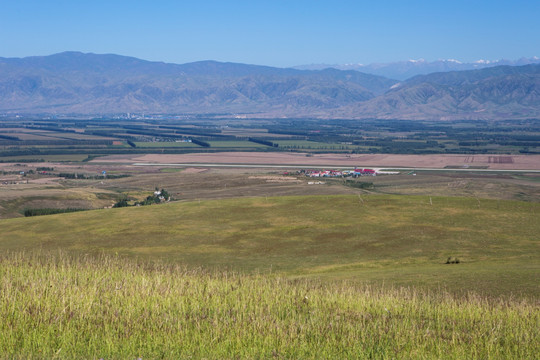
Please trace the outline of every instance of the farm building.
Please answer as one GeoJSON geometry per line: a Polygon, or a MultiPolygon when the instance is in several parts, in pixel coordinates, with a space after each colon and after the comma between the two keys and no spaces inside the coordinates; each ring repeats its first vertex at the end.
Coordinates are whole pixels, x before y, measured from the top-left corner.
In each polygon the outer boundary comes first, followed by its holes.
{"type": "Polygon", "coordinates": [[[376,171],[373,169],[361,168],[356,168],[356,169],[348,171],[347,170],[343,171],[331,170],[308,170],[304,172],[306,176],[311,177],[346,177],[351,176],[355,177],[362,176],[376,176],[376,171]]]}
{"type": "Polygon", "coordinates": [[[354,170],[353,174],[356,176],[376,176],[376,171],[372,169],[363,168],[361,169],[354,169],[354,170]]]}

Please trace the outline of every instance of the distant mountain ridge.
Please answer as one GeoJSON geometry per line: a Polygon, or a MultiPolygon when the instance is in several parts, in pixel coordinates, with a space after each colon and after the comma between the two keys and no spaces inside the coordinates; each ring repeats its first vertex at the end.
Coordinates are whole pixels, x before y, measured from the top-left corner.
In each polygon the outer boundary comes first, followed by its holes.
{"type": "Polygon", "coordinates": [[[185,64],[169,64],[110,54],[103,55],[66,52],[49,56],[20,58],[0,58],[0,114],[78,114],[109,115],[123,113],[171,114],[224,114],[254,117],[277,117],[427,119],[511,119],[540,117],[540,65],[510,66],[499,66],[476,70],[447,72],[416,76],[402,82],[353,70],[324,69],[320,70],[306,70],[210,61],[203,61],[185,64]]]}
{"type": "Polygon", "coordinates": [[[204,61],[180,65],[146,61],[117,55],[102,55],[67,52],[49,56],[18,59],[0,58],[0,112],[28,112],[98,113],[145,112],[154,113],[247,112],[251,113],[270,112],[305,112],[312,108],[321,109],[332,108],[367,100],[383,93],[397,81],[386,78],[352,71],[347,72],[330,69],[319,71],[307,71],[211,61],[204,61]]]}
{"type": "Polygon", "coordinates": [[[540,118],[540,63],[521,66],[501,66],[475,70],[435,73],[427,75],[419,75],[395,85],[383,95],[358,105],[355,110],[368,117],[395,119],[492,119],[540,118]]]}
{"type": "Polygon", "coordinates": [[[504,65],[517,66],[540,63],[540,58],[536,57],[530,58],[521,58],[517,60],[508,60],[504,59],[492,61],[493,60],[480,60],[473,62],[463,62],[453,59],[442,59],[430,62],[423,59],[385,63],[361,64],[316,64],[295,66],[294,69],[309,70],[319,70],[329,68],[333,68],[341,70],[354,70],[362,72],[386,77],[403,81],[417,75],[424,75],[436,72],[474,70],[504,65]]]}

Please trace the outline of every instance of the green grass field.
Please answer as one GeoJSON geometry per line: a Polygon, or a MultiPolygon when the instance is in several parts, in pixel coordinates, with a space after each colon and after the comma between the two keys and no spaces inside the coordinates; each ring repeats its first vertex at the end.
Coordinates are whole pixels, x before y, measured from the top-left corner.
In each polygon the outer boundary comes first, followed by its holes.
{"type": "Polygon", "coordinates": [[[38,160],[43,159],[44,161],[57,162],[67,162],[72,161],[77,162],[85,159],[89,156],[85,154],[73,154],[53,155],[49,155],[38,154],[34,155],[9,156],[0,156],[0,161],[11,162],[15,162],[18,160],[38,160]]]}
{"type": "Polygon", "coordinates": [[[380,195],[354,196],[309,196],[229,199],[188,202],[0,220],[0,358],[80,358],[335,359],[416,359],[420,358],[459,359],[533,359],[540,351],[538,298],[540,294],[539,203],[447,197],[380,195]],[[459,258],[460,264],[445,264],[448,257],[459,258]]]}
{"type": "Polygon", "coordinates": [[[190,147],[198,147],[200,146],[193,143],[185,142],[135,142],[136,146],[140,148],[147,148],[176,147],[183,147],[181,148],[190,147]]]}
{"type": "Polygon", "coordinates": [[[304,140],[283,140],[280,139],[276,140],[270,140],[273,142],[278,144],[280,148],[309,149],[323,149],[330,150],[353,149],[358,148],[358,146],[345,144],[331,143],[327,143],[304,140]]]}
{"type": "Polygon", "coordinates": [[[147,263],[108,255],[95,257],[30,252],[5,254],[0,257],[0,352],[4,358],[84,358],[247,359],[277,358],[296,359],[408,359],[429,358],[460,359],[471,358],[494,359],[508,358],[519,359],[535,358],[539,351],[538,324],[540,320],[538,308],[532,303],[521,301],[490,301],[474,296],[455,298],[443,292],[429,295],[408,289],[384,289],[356,285],[346,282],[294,281],[271,275],[245,275],[228,272],[210,272],[157,263],[147,263]]]}
{"type": "Polygon", "coordinates": [[[266,145],[260,144],[248,141],[245,141],[240,140],[236,141],[208,141],[212,148],[270,148],[266,145]]]}
{"type": "Polygon", "coordinates": [[[7,219],[2,221],[1,250],[15,251],[32,249],[63,250],[78,253],[114,253],[183,264],[190,267],[223,268],[249,273],[278,273],[290,277],[316,277],[330,280],[347,279],[362,283],[401,285],[428,289],[443,288],[454,293],[472,291],[489,296],[537,297],[540,293],[537,280],[540,273],[538,203],[442,197],[411,196],[372,195],[368,196],[329,196],[250,198],[178,203],[138,208],[110,209],[33,218],[7,219]],[[448,257],[460,259],[460,264],[445,264],[448,257]]]}

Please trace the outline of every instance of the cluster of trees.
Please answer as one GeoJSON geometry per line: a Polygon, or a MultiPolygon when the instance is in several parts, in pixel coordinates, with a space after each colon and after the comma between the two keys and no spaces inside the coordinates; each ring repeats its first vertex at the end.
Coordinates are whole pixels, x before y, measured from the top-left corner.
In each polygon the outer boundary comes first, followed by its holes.
{"type": "Polygon", "coordinates": [[[76,131],[75,130],[67,129],[62,127],[61,128],[59,124],[55,124],[47,123],[42,126],[32,126],[26,125],[25,128],[29,129],[38,130],[42,130],[55,132],[70,133],[76,133],[76,131]]]}
{"type": "MultiPolygon", "coordinates": [[[[101,175],[91,175],[75,173],[59,173],[58,176],[67,179],[97,179],[101,179],[105,176],[101,175]]],[[[124,174],[108,174],[107,173],[106,178],[111,179],[115,179],[127,177],[131,176],[132,175],[124,174]]]]}
{"type": "Polygon", "coordinates": [[[249,136],[248,141],[264,145],[272,147],[278,147],[279,145],[270,141],[262,139],[259,139],[250,137],[249,136]]]}
{"type": "Polygon", "coordinates": [[[122,198],[118,202],[113,205],[113,208],[116,208],[132,206],[143,206],[147,205],[158,204],[162,202],[169,201],[171,198],[170,194],[164,189],[159,190],[156,186],[154,194],[150,195],[144,200],[136,202],[132,205],[129,204],[127,197],[122,198]]]}
{"type": "MultiPolygon", "coordinates": [[[[67,140],[69,139],[61,140],[31,140],[9,139],[11,140],[1,141],[2,145],[32,146],[100,146],[108,146],[112,145],[113,141],[111,140],[67,140]]],[[[0,135],[0,139],[5,139],[6,138],[0,135]]]]}
{"type": "Polygon", "coordinates": [[[67,213],[72,212],[85,211],[89,209],[75,208],[66,208],[62,209],[50,208],[37,208],[35,209],[24,209],[23,213],[25,217],[48,215],[49,215],[61,213],[67,213]]]}
{"type": "MultiPolygon", "coordinates": [[[[42,158],[37,158],[35,159],[20,159],[10,160],[12,159],[6,160],[0,160],[0,163],[14,163],[12,162],[21,163],[33,163],[40,162],[44,162],[46,161],[42,158]]],[[[4,156],[1,153],[0,151],[0,156],[4,156]]],[[[17,163],[16,165],[18,165],[17,163]]]]}
{"type": "Polygon", "coordinates": [[[345,185],[356,188],[363,189],[373,189],[374,187],[374,186],[373,182],[364,182],[352,180],[346,180],[345,183],[345,185]]]}
{"type": "MultiPolygon", "coordinates": [[[[329,143],[352,142],[357,146],[370,147],[369,152],[386,153],[408,153],[412,154],[437,153],[485,153],[483,147],[490,145],[511,146],[521,153],[540,151],[537,139],[540,128],[537,121],[533,119],[510,123],[506,122],[470,121],[449,121],[445,122],[394,120],[364,120],[360,121],[340,120],[327,121],[321,120],[317,122],[299,119],[291,120],[277,120],[272,124],[265,126],[269,134],[286,134],[306,140],[329,143]],[[455,144],[448,149],[442,141],[455,144]]],[[[325,150],[335,150],[330,147],[325,150]]]]}
{"type": "Polygon", "coordinates": [[[10,140],[15,141],[20,141],[20,138],[14,136],[0,135],[0,139],[10,140]]]}
{"type": "Polygon", "coordinates": [[[192,139],[192,143],[196,144],[203,147],[209,147],[212,146],[208,143],[204,141],[196,139],[192,139]]]}

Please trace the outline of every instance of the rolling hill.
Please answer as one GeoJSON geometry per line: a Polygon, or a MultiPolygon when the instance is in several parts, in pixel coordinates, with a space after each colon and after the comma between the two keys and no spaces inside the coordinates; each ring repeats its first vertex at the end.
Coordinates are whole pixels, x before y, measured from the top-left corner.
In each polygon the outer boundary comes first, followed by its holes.
{"type": "Polygon", "coordinates": [[[92,211],[2,220],[2,233],[0,248],[3,252],[40,250],[47,251],[60,250],[76,254],[105,253],[167,261],[195,268],[224,268],[250,273],[271,271],[293,277],[324,278],[331,280],[344,279],[372,283],[435,288],[442,286],[455,293],[473,291],[487,295],[538,296],[538,242],[535,237],[540,226],[537,221],[538,203],[511,201],[482,200],[481,204],[474,198],[433,197],[378,195],[348,196],[311,196],[254,198],[182,202],[151,206],[96,210],[92,211]],[[459,258],[462,262],[457,266],[444,264],[448,257],[459,258]]]}

